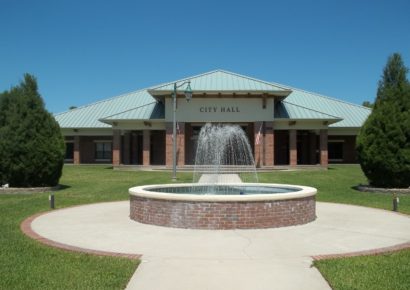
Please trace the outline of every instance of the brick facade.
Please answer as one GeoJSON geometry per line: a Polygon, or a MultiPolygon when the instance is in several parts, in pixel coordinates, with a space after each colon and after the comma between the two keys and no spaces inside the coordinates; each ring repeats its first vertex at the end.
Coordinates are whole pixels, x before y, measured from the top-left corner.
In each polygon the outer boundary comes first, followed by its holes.
{"type": "MultiPolygon", "coordinates": [[[[286,165],[290,166],[307,165],[320,165],[327,168],[329,161],[329,142],[338,142],[343,144],[343,158],[330,160],[331,163],[357,163],[356,142],[356,136],[334,135],[328,135],[328,129],[323,129],[318,131],[308,130],[274,130],[274,122],[253,122],[248,124],[246,129],[254,154],[256,167],[266,167],[286,165]]],[[[123,164],[146,165],[165,165],[169,168],[172,167],[172,122],[168,122],[165,130],[156,130],[122,131],[114,128],[112,136],[65,136],[66,142],[72,142],[73,158],[67,161],[76,164],[87,164],[112,162],[115,167],[123,164]],[[112,142],[112,159],[96,159],[95,144],[103,141],[112,142]]],[[[182,166],[193,163],[195,152],[195,138],[193,138],[193,128],[191,123],[179,122],[177,132],[177,166],[182,166]]]]}
{"type": "Polygon", "coordinates": [[[113,136],[112,155],[112,162],[113,166],[116,166],[120,165],[121,161],[121,131],[119,130],[113,130],[113,136]]]}
{"type": "Polygon", "coordinates": [[[289,165],[292,166],[296,166],[297,164],[297,159],[298,155],[297,148],[297,130],[293,129],[292,129],[290,130],[289,131],[289,165]]]}
{"type": "MultiPolygon", "coordinates": [[[[185,164],[185,122],[178,122],[177,130],[176,134],[177,144],[176,153],[177,157],[177,167],[185,164]]],[[[165,136],[166,143],[165,147],[166,155],[165,159],[166,159],[166,167],[172,167],[173,163],[173,122],[167,122],[166,125],[166,138],[165,136]]]]}
{"type": "Polygon", "coordinates": [[[255,122],[254,125],[254,154],[255,166],[260,168],[263,164],[263,138],[263,122],[255,122]]]}
{"type": "Polygon", "coordinates": [[[80,136],[74,136],[74,145],[73,162],[75,164],[79,164],[81,163],[80,148],[80,136]]]}
{"type": "Polygon", "coordinates": [[[275,162],[274,159],[274,137],[273,122],[265,122],[265,127],[264,148],[264,165],[267,166],[273,166],[275,162]]]}
{"type": "Polygon", "coordinates": [[[150,165],[150,153],[151,149],[150,134],[150,130],[143,130],[143,165],[150,165]]]}
{"type": "Polygon", "coordinates": [[[327,167],[328,165],[328,131],[326,130],[320,130],[320,165],[324,167],[327,167]]]}
{"type": "Polygon", "coordinates": [[[180,228],[203,229],[241,229],[264,228],[272,228],[304,224],[312,221],[316,219],[315,208],[315,196],[306,197],[297,199],[266,201],[238,202],[199,202],[172,200],[153,199],[130,195],[130,218],[141,223],[170,227],[180,228]]]}
{"type": "Polygon", "coordinates": [[[177,131],[177,165],[180,166],[184,165],[185,163],[185,123],[183,122],[178,122],[177,131]]]}
{"type": "Polygon", "coordinates": [[[269,166],[274,166],[274,137],[273,122],[253,122],[254,142],[254,155],[255,163],[256,167],[269,166]]]}

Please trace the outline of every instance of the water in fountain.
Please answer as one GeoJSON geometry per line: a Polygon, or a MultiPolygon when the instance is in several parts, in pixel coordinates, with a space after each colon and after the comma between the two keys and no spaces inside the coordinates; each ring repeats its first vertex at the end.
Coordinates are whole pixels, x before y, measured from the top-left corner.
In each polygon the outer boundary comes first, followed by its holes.
{"type": "Polygon", "coordinates": [[[193,178],[193,183],[206,183],[208,188],[204,189],[209,193],[213,193],[220,183],[235,183],[248,182],[257,183],[258,179],[251,147],[245,133],[239,125],[212,124],[208,123],[202,127],[199,135],[195,161],[195,166],[193,178]]]}

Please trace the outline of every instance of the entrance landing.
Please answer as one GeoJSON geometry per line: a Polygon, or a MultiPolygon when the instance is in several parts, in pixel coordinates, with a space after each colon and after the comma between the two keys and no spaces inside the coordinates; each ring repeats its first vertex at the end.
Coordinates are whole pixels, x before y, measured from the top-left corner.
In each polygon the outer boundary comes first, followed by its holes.
{"type": "Polygon", "coordinates": [[[209,183],[213,184],[230,183],[242,183],[242,181],[238,174],[202,174],[198,182],[199,183],[209,183]]]}
{"type": "Polygon", "coordinates": [[[315,267],[311,267],[313,256],[333,255],[364,251],[379,251],[374,249],[389,247],[405,247],[410,245],[410,217],[382,210],[356,206],[317,202],[317,219],[309,224],[284,228],[249,230],[195,230],[170,228],[141,224],[129,219],[129,201],[122,202],[100,203],[58,210],[44,214],[34,219],[31,224],[31,230],[45,238],[59,243],[81,248],[115,253],[142,254],[142,262],[128,284],[127,289],[203,290],[208,289],[253,289],[257,290],[278,289],[331,289],[315,267]]]}

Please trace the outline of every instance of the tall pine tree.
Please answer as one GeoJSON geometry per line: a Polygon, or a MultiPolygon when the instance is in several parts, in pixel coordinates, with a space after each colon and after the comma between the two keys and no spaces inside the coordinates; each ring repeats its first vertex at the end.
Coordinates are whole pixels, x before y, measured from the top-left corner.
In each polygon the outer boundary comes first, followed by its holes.
{"type": "Polygon", "coordinates": [[[50,113],[46,110],[42,99],[38,91],[36,79],[31,75],[25,73],[24,80],[20,84],[1,94],[0,97],[0,184],[8,183],[10,186],[19,187],[52,186],[57,185],[62,173],[62,169],[64,157],[64,141],[58,124],[50,113]]]}
{"type": "Polygon", "coordinates": [[[357,148],[360,164],[371,185],[385,187],[410,187],[410,84],[406,77],[408,70],[405,66],[400,55],[395,52],[388,60],[378,87],[377,95],[373,111],[361,129],[357,139],[357,148]]]}

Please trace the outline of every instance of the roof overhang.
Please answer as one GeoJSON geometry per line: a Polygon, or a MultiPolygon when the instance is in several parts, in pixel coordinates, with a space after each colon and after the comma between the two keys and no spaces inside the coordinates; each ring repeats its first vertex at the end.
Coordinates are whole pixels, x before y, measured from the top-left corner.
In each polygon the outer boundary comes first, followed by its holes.
{"type": "Polygon", "coordinates": [[[115,123],[125,122],[129,123],[144,122],[165,122],[164,119],[106,119],[102,118],[98,120],[101,122],[110,125],[115,125],[115,123]]]}
{"type": "MultiPolygon", "coordinates": [[[[276,99],[281,100],[285,99],[288,95],[292,93],[292,90],[280,90],[276,91],[256,90],[194,90],[192,93],[193,98],[198,98],[227,97],[247,97],[251,98],[256,97],[260,98],[261,97],[272,97],[276,99]]],[[[158,100],[163,101],[163,99],[167,97],[171,97],[174,91],[173,90],[169,90],[149,89],[148,91],[152,96],[158,100]]],[[[177,91],[177,95],[183,96],[183,91],[177,91]]]]}
{"type": "Polygon", "coordinates": [[[306,122],[306,121],[310,122],[314,121],[315,122],[322,122],[324,126],[325,125],[330,125],[339,122],[343,120],[343,118],[325,118],[321,119],[305,118],[275,118],[274,121],[277,122],[306,122]]]}

